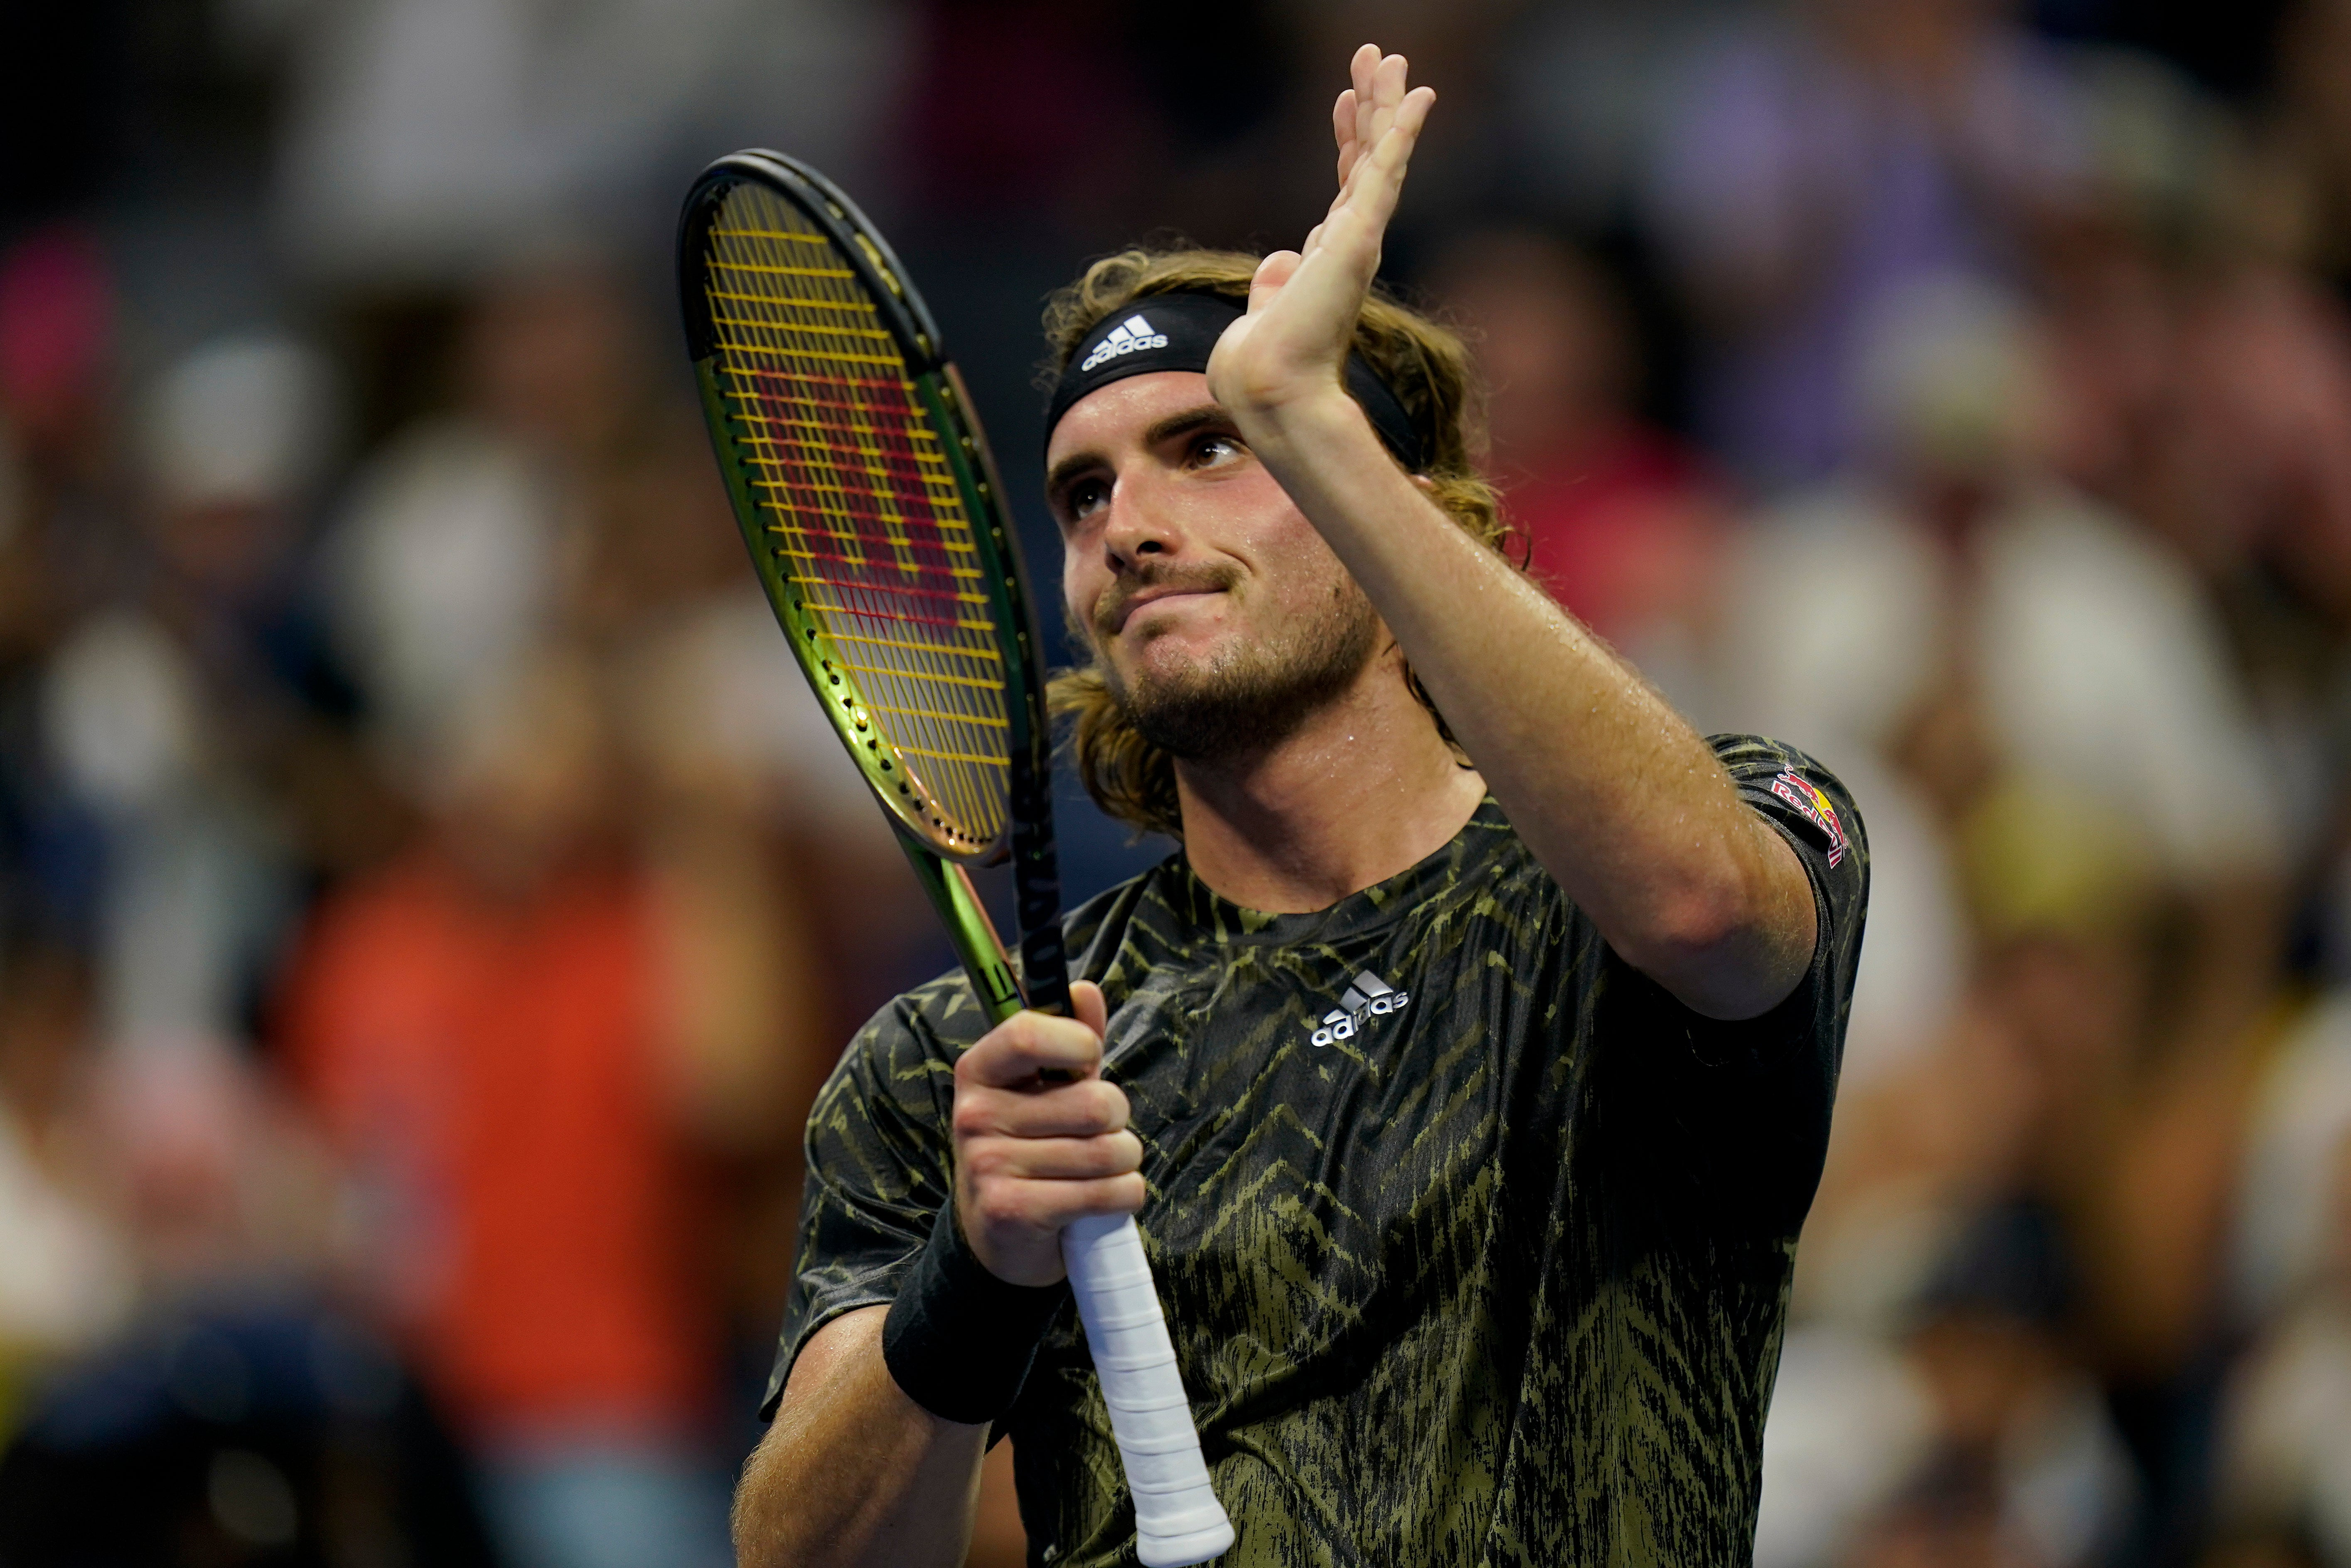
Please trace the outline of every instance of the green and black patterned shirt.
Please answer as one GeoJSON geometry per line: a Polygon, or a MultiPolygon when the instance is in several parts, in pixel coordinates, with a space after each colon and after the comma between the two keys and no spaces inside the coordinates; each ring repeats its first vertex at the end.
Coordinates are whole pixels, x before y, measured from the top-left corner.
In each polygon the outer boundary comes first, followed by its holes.
{"type": "MultiPolygon", "coordinates": [[[[1408,871],[1312,915],[1259,915],[1216,897],[1177,856],[1085,905],[1067,924],[1074,972],[1100,981],[1111,1008],[1105,1072],[1129,1094],[1151,1197],[1139,1218],[1216,1488],[1239,1533],[1222,1563],[1263,1568],[1332,1565],[1741,1565],[1751,1558],[1764,1417],[1776,1369],[1795,1240],[1820,1173],[1867,892],[1863,829],[1841,785],[1811,759],[1765,740],[1719,737],[1712,743],[1749,801],[1796,847],[1815,891],[1821,935],[1807,980],[1771,1014],[1732,1025],[1700,1018],[1616,956],[1488,800],[1450,844],[1408,871]]],[[[841,1312],[893,1300],[949,1194],[951,1062],[987,1026],[959,975],[931,983],[887,1007],[850,1046],[813,1111],[799,1259],[769,1406],[805,1339],[841,1312]]],[[[1073,1304],[1063,1307],[1007,1420],[1033,1563],[1074,1568],[1135,1563],[1131,1503],[1073,1304]]]]}

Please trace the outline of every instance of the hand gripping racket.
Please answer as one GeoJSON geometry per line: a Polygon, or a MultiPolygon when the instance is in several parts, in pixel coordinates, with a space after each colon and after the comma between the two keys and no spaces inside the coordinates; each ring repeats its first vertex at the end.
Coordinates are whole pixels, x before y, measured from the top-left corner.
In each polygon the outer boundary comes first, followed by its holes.
{"type": "MultiPolygon", "coordinates": [[[[808,166],[772,152],[746,152],[717,161],[696,180],[682,214],[678,265],[688,345],[716,451],[750,555],[785,634],[828,717],[880,800],[991,1019],[1000,1023],[1025,1005],[1004,949],[963,868],[1011,856],[1029,1008],[1065,1016],[1070,1007],[1050,814],[1050,751],[1039,638],[993,459],[934,320],[888,246],[845,194],[808,166]]],[[[1212,1492],[1157,1296],[1133,1218],[1082,1219],[1063,1231],[1063,1255],[1134,1501],[1141,1561],[1153,1568],[1200,1563],[1231,1545],[1234,1531],[1212,1492]]]]}

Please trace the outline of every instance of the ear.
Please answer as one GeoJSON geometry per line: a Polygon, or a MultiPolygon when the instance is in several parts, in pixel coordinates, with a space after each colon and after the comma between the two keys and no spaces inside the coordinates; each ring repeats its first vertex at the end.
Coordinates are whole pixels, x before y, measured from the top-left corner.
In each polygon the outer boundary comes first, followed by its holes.
{"type": "Polygon", "coordinates": [[[1435,486],[1433,478],[1424,474],[1416,474],[1409,476],[1413,482],[1422,489],[1424,493],[1433,497],[1435,486]]]}

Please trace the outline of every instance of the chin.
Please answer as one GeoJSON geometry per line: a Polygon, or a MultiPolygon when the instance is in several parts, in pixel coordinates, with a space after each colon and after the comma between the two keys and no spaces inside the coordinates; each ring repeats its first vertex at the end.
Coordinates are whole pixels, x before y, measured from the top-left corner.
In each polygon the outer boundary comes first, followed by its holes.
{"type": "Polygon", "coordinates": [[[1150,629],[1133,645],[1127,665],[1132,677],[1142,679],[1181,677],[1186,674],[1217,664],[1234,643],[1231,634],[1222,625],[1170,625],[1150,629]]]}

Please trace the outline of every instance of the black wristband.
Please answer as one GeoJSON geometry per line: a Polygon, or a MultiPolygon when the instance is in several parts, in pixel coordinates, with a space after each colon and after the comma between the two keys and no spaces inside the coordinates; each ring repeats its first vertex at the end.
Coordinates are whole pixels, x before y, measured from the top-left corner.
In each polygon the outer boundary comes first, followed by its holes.
{"type": "Polygon", "coordinates": [[[990,1273],[959,1232],[952,1199],[942,1207],[928,1242],[886,1316],[883,1342],[885,1363],[898,1386],[919,1406],[943,1419],[974,1425],[993,1421],[1011,1406],[1020,1389],[1046,1329],[1069,1295],[1066,1282],[1038,1288],[1011,1285],[990,1273]]]}

